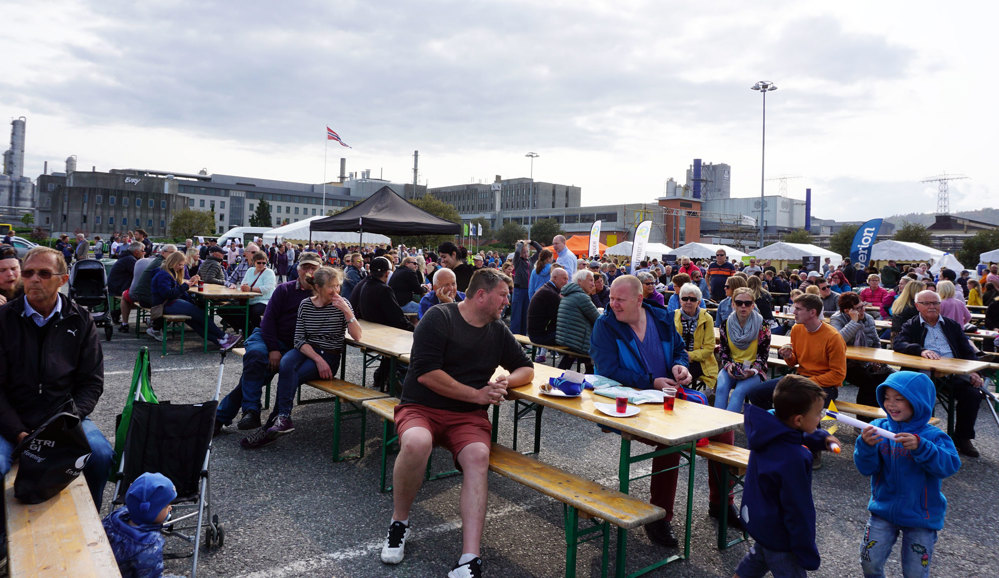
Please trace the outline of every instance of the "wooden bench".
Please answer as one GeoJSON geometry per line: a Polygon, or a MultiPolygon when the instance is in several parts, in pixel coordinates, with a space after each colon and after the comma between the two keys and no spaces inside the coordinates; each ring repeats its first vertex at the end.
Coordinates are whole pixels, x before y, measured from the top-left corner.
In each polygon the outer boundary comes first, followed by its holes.
{"type": "MultiPolygon", "coordinates": [[[[665,517],[665,510],[632,496],[606,488],[595,482],[567,472],[500,445],[493,444],[491,448],[489,470],[563,503],[566,547],[566,560],[565,573],[566,577],[575,576],[578,545],[592,539],[599,533],[602,539],[602,550],[601,563],[602,575],[606,576],[608,567],[610,526],[612,524],[624,530],[634,529],[665,517]],[[584,517],[596,518],[601,521],[589,528],[579,529],[580,512],[584,517]]],[[[620,567],[617,574],[623,574],[620,567]]]]}
{"type": "Polygon", "coordinates": [[[4,480],[4,499],[6,514],[8,549],[8,571],[10,576],[93,577],[120,577],[118,567],[84,477],[80,475],[56,496],[40,504],[24,504],[15,499],[13,486],[18,466],[15,464],[4,480]]]}
{"type": "Polygon", "coordinates": [[[180,331],[180,354],[183,355],[184,351],[185,333],[187,324],[191,319],[189,315],[171,314],[164,314],[162,317],[163,322],[162,337],[162,356],[167,356],[167,342],[169,335],[179,327],[180,331]]]}
{"type": "MultiPolygon", "coordinates": [[[[721,479],[719,483],[721,488],[729,488],[729,476],[734,476],[735,485],[742,486],[745,472],[748,466],[749,457],[750,453],[748,449],[713,441],[709,441],[708,445],[696,447],[695,453],[706,459],[723,465],[721,479]],[[730,468],[737,470],[733,473],[730,468]]],[[[741,537],[728,541],[728,508],[726,499],[724,504],[719,505],[719,519],[717,543],[719,549],[725,549],[747,539],[748,535],[744,529],[741,537]]],[[[730,490],[727,494],[731,496],[734,492],[730,490]]]]}
{"type": "Polygon", "coordinates": [[[299,389],[298,404],[303,404],[333,401],[334,405],[333,436],[333,461],[337,462],[353,458],[363,458],[365,450],[364,436],[366,431],[366,412],[361,404],[367,401],[388,397],[385,393],[364,387],[340,379],[312,380],[303,384],[330,394],[332,398],[301,400],[301,389],[299,389]],[[341,426],[343,417],[358,415],[360,419],[362,437],[358,455],[340,457],[341,426]],[[349,403],[353,409],[344,409],[342,405],[343,401],[349,403]]]}

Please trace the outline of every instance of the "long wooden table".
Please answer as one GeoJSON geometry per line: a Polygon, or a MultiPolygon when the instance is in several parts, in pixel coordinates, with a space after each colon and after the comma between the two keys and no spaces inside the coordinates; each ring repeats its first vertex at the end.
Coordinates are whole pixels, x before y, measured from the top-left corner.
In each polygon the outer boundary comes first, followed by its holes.
{"type": "MultiPolygon", "coordinates": [[[[868,362],[878,362],[918,371],[930,371],[940,374],[967,374],[981,371],[990,367],[989,363],[984,361],[950,358],[931,360],[921,356],[902,353],[887,349],[847,346],[847,359],[868,362]]],[[[790,337],[782,335],[771,335],[771,349],[777,349],[786,344],[790,344],[790,337]]]]}
{"type": "Polygon", "coordinates": [[[244,315],[244,325],[243,332],[244,338],[249,337],[249,308],[248,301],[254,297],[259,297],[260,293],[250,292],[244,292],[239,289],[231,289],[223,285],[209,284],[204,284],[203,288],[190,287],[189,292],[202,298],[206,301],[204,322],[205,326],[203,338],[204,342],[204,352],[208,353],[208,323],[213,320],[215,314],[221,310],[233,310],[242,311],[244,315]],[[236,303],[225,303],[231,301],[236,303]]]}
{"type": "MultiPolygon", "coordinates": [[[[787,321],[794,321],[794,315],[792,314],[774,312],[773,315],[776,318],[787,321]]],[[[891,322],[877,319],[875,319],[875,326],[879,329],[891,329],[891,322]]],[[[824,319],[825,324],[831,322],[830,318],[826,317],[824,319]]]]}
{"type": "MultiPolygon", "coordinates": [[[[346,342],[357,347],[362,351],[362,386],[366,380],[366,371],[370,364],[370,358],[385,357],[390,361],[389,389],[392,394],[396,396],[396,370],[398,363],[409,364],[413,341],[413,332],[363,320],[357,320],[362,331],[362,336],[360,340],[353,340],[348,334],[346,342]]],[[[341,378],[346,367],[341,365],[341,378]]]]}
{"type": "MultiPolygon", "coordinates": [[[[595,402],[615,403],[613,399],[600,396],[587,389],[577,398],[554,397],[542,394],[539,386],[548,383],[548,378],[560,376],[563,370],[536,363],[533,383],[508,390],[508,398],[552,408],[621,433],[618,475],[620,492],[628,494],[630,485],[632,464],[648,460],[658,456],[677,453],[686,460],[689,468],[683,554],[668,557],[631,575],[641,575],[678,559],[689,558],[693,500],[695,449],[697,440],[740,428],[743,422],[742,414],[676,399],[674,412],[665,412],[660,404],[642,404],[638,415],[627,418],[615,418],[602,413],[593,406],[595,402]],[[631,456],[631,442],[633,438],[668,447],[631,456]]],[[[616,573],[620,576],[624,576],[627,547],[627,530],[618,529],[616,573]]],[[[494,436],[498,415],[498,406],[494,411],[494,436]]]]}

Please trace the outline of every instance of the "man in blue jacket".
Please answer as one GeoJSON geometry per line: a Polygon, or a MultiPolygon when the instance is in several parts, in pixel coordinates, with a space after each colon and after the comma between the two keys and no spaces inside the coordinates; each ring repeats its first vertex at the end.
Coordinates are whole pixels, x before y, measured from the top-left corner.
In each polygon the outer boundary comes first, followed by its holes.
{"type": "MultiPolygon", "coordinates": [[[[674,322],[664,308],[643,303],[641,281],[633,275],[625,275],[616,279],[611,285],[609,309],[597,319],[592,332],[590,354],[598,374],[639,389],[661,389],[689,384],[691,379],[688,369],[688,358],[682,337],[677,333],[674,322]]],[[[650,478],[651,503],[666,509],[666,515],[664,519],[646,525],[644,529],[650,540],[665,547],[676,547],[679,543],[670,525],[677,484],[679,453],[673,453],[653,458],[652,472],[660,472],[650,478]]],[[[710,503],[709,513],[715,518],[719,515],[721,501],[717,475],[709,475],[710,503]]],[[[734,433],[728,432],[712,438],[731,445],[734,441],[734,433]]],[[[738,515],[731,505],[728,519],[733,526],[738,527],[738,515]]]]}

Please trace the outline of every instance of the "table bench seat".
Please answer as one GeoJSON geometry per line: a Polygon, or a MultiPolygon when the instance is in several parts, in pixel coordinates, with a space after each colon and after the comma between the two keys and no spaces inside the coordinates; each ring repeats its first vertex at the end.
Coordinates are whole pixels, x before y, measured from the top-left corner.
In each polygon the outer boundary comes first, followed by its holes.
{"type": "Polygon", "coordinates": [[[16,463],[4,480],[4,498],[6,513],[8,544],[8,570],[10,576],[92,577],[99,578],[120,576],[116,561],[84,477],[80,475],[56,496],[40,504],[23,504],[15,498],[13,485],[18,467],[16,463]]]}
{"type": "Polygon", "coordinates": [[[602,539],[602,551],[601,566],[605,576],[609,560],[609,523],[627,530],[664,518],[666,510],[632,496],[607,488],[595,482],[567,472],[500,445],[492,444],[489,470],[563,503],[566,546],[566,576],[575,576],[578,545],[593,538],[598,532],[602,539]],[[588,528],[579,529],[579,512],[601,521],[588,528]]]}
{"type": "MultiPolygon", "coordinates": [[[[869,406],[845,401],[835,400],[834,402],[838,411],[849,413],[857,416],[871,419],[884,418],[888,415],[879,407],[869,406]]],[[[941,419],[937,417],[931,417],[928,423],[935,426],[941,423],[941,419]]]]}

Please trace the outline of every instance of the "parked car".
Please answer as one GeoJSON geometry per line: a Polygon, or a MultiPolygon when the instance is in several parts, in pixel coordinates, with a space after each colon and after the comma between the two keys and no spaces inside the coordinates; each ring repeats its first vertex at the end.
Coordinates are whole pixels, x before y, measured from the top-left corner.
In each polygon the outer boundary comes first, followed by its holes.
{"type": "Polygon", "coordinates": [[[26,254],[29,250],[37,245],[37,244],[27,239],[15,235],[12,239],[12,243],[17,253],[19,259],[23,260],[26,254]]]}

